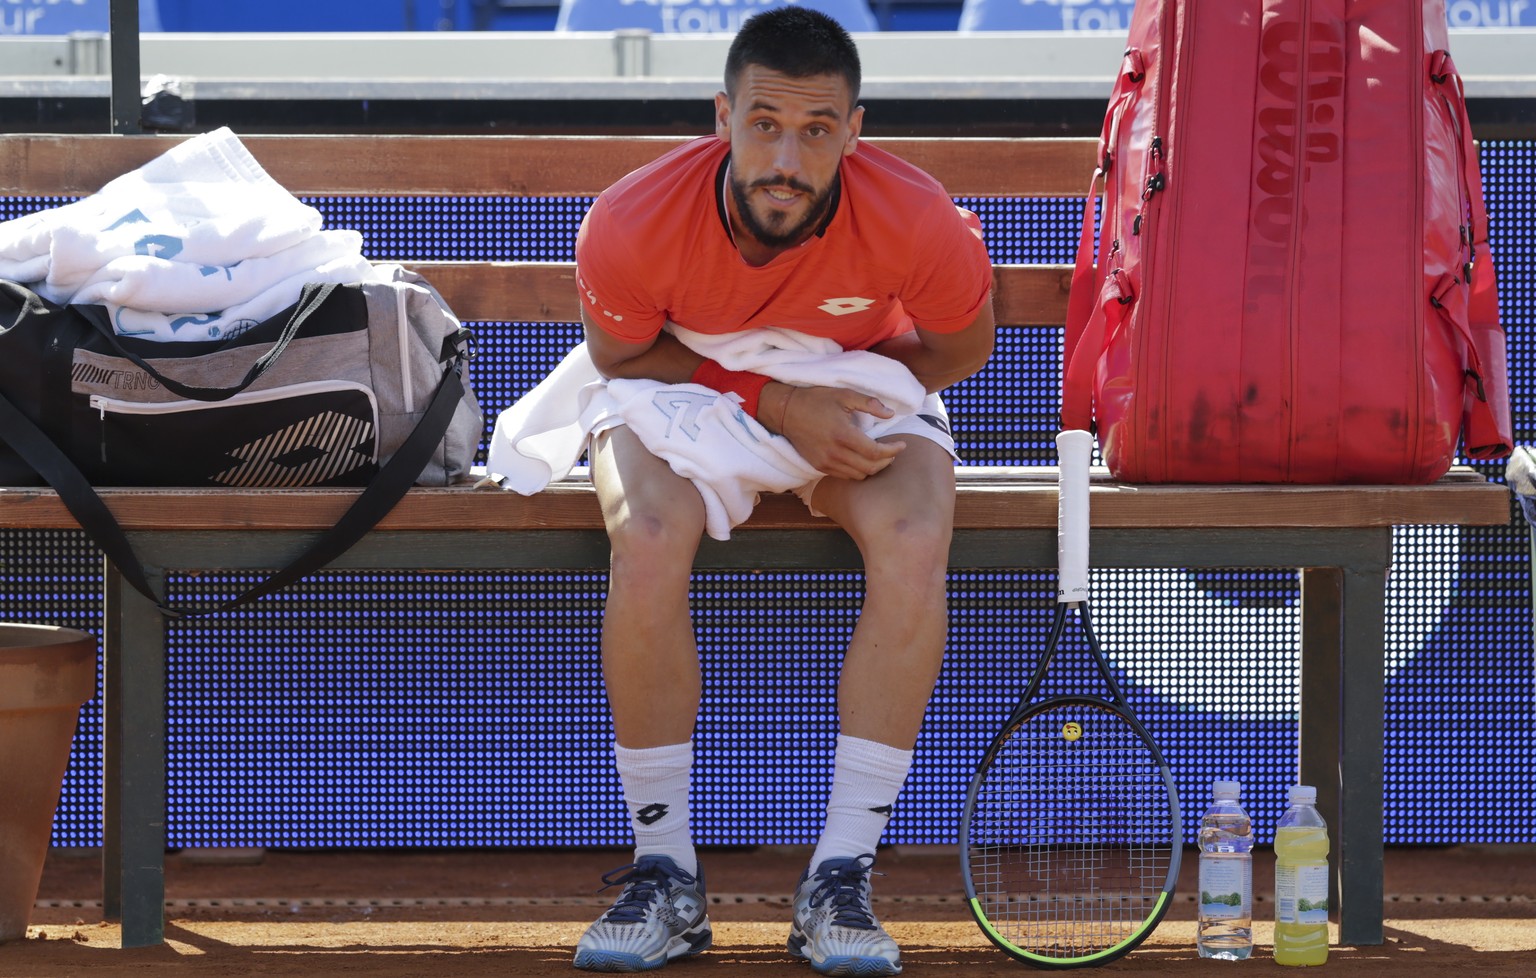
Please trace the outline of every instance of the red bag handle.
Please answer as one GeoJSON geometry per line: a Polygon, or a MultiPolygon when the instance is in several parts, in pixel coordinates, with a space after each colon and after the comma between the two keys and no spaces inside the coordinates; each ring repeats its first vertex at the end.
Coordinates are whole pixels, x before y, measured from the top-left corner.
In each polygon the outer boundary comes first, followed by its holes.
{"type": "Polygon", "coordinates": [[[1489,459],[1507,456],[1513,450],[1513,433],[1507,391],[1506,338],[1499,317],[1495,271],[1489,241],[1489,228],[1478,156],[1475,150],[1462,79],[1448,50],[1431,53],[1429,72],[1431,81],[1438,86],[1448,84],[1452,90],[1445,98],[1455,113],[1460,130],[1458,142],[1470,212],[1468,234],[1472,257],[1463,273],[1468,284],[1466,317],[1469,366],[1463,423],[1464,451],[1469,458],[1489,459]]]}
{"type": "MultiPolygon", "coordinates": [[[[1061,380],[1062,430],[1092,430],[1093,402],[1093,372],[1106,332],[1104,292],[1105,274],[1095,261],[1095,218],[1097,197],[1106,186],[1123,117],[1145,76],[1145,66],[1140,50],[1132,47],[1125,52],[1099,140],[1099,159],[1086,195],[1078,245],[1071,281],[1063,341],[1061,380]]],[[[1117,290],[1114,301],[1116,305],[1124,301],[1117,290]]]]}

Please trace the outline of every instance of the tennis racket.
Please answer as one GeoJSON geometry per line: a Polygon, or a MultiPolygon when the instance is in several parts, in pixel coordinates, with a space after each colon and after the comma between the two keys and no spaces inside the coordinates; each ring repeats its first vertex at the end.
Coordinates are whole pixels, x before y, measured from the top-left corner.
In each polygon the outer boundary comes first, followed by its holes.
{"type": "Polygon", "coordinates": [[[1043,968],[1069,968],[1104,964],[1128,953],[1151,933],[1168,908],[1177,878],[1182,850],[1182,828],[1176,788],[1159,749],[1131,711],[1106,662],[1091,623],[1088,603],[1089,467],[1093,438],[1087,431],[1064,431],[1057,436],[1060,476],[1058,523],[1058,600],[1048,644],[1019,703],[987,750],[969,787],[960,828],[962,871],[968,903],[984,934],[1006,954],[1043,968]],[[1087,649],[1109,696],[1074,694],[1037,698],[1053,659],[1066,644],[1087,649]],[[1076,633],[1067,627],[1075,609],[1076,633]]]}

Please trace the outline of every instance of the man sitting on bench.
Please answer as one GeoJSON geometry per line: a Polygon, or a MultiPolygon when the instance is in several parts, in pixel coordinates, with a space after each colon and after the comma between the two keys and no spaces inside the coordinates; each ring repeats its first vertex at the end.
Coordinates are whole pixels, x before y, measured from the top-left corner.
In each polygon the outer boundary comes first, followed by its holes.
{"type": "MultiPolygon", "coordinates": [[[[953,444],[938,391],[980,370],[993,349],[992,270],[976,216],[957,207],[937,180],[887,153],[861,143],[860,66],[853,40],[835,21],[805,8],[784,6],[748,19],[729,50],[713,136],[692,141],[620,180],[597,199],[578,233],[576,256],[587,348],[603,377],[697,384],[735,394],[766,437],[781,436],[820,474],[795,490],[809,507],[842,525],[859,547],[866,567],[866,598],[840,673],[834,780],[823,833],[795,896],[788,948],[823,973],[896,974],[900,952],[871,913],[868,890],[873,854],[910,767],[919,727],[940,668],[947,633],[946,576],[954,499],[953,444]],[[793,386],[707,360],[669,332],[674,325],[709,337],[772,326],[894,359],[916,379],[915,411],[900,415],[878,399],[842,386],[793,386]]],[[[618,769],[636,838],[635,862],[604,877],[622,893],[578,943],[575,966],[598,971],[646,970],[710,946],[704,882],[690,834],[689,784],[701,681],[689,606],[690,571],[707,518],[700,492],[643,444],[632,425],[596,433],[590,449],[591,472],[613,548],[601,652],[615,730],[618,769]]]]}

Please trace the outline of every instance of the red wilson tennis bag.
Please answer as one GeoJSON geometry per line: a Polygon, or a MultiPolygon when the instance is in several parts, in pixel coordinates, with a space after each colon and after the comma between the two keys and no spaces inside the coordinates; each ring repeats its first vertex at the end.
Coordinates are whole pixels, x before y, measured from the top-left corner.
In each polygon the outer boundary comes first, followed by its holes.
{"type": "Polygon", "coordinates": [[[1135,482],[1425,483],[1439,478],[1455,460],[1459,435],[1467,458],[1488,459],[1508,454],[1512,443],[1505,360],[1481,182],[1459,76],[1449,54],[1443,0],[1144,0],[1134,8],[1127,50],[1110,101],[1100,146],[1103,209],[1095,263],[1092,193],[1085,216],[1064,346],[1063,427],[1096,425],[1106,463],[1118,478],[1135,482]]]}

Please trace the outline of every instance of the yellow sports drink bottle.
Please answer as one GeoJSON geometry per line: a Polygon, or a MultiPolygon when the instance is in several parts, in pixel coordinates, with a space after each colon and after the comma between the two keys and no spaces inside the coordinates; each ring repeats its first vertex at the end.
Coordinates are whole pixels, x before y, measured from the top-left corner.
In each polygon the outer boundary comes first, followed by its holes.
{"type": "Polygon", "coordinates": [[[1274,843],[1276,856],[1275,885],[1276,922],[1274,955],[1276,963],[1284,965],[1320,965],[1326,962],[1328,954],[1329,841],[1325,822],[1315,807],[1315,787],[1298,785],[1290,788],[1288,794],[1289,806],[1278,823],[1274,843]]]}

